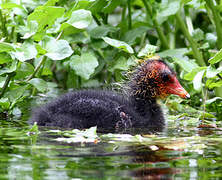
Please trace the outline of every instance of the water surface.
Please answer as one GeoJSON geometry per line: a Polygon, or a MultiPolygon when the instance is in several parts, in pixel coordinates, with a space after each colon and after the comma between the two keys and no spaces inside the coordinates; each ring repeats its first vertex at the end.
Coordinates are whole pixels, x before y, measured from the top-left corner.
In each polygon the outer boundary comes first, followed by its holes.
{"type": "Polygon", "coordinates": [[[171,123],[166,131],[155,136],[146,135],[135,138],[127,135],[120,135],[116,138],[110,137],[103,137],[103,133],[98,134],[98,141],[87,143],[70,143],[54,140],[60,137],[64,137],[64,135],[59,135],[58,133],[48,132],[49,128],[40,128],[40,134],[33,136],[26,132],[31,128],[25,122],[18,120],[1,120],[0,139],[0,179],[65,179],[145,179],[222,179],[222,140],[221,136],[222,132],[221,128],[206,128],[202,129],[194,127],[184,127],[171,123]],[[140,139],[140,137],[147,140],[140,139]]]}

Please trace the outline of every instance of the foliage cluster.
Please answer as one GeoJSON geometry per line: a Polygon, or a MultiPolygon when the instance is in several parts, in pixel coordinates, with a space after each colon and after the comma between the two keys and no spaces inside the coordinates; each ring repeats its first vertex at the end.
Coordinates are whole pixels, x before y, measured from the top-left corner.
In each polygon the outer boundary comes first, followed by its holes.
{"type": "MultiPolygon", "coordinates": [[[[54,94],[59,87],[64,89],[103,86],[122,79],[121,72],[126,70],[134,63],[136,58],[142,58],[156,53],[167,60],[178,73],[185,87],[191,95],[189,112],[203,115],[202,111],[214,112],[210,114],[204,113],[208,117],[221,117],[222,99],[222,69],[220,65],[222,58],[222,24],[221,20],[222,2],[209,0],[166,0],[162,1],[132,0],[50,0],[46,1],[32,0],[19,1],[11,0],[2,0],[0,6],[0,112],[6,111],[15,114],[20,112],[18,104],[26,98],[39,93],[54,94]],[[202,107],[195,111],[195,107],[202,107]]],[[[187,106],[183,106],[181,101],[169,98],[167,102],[172,109],[183,112],[187,106]]]]}

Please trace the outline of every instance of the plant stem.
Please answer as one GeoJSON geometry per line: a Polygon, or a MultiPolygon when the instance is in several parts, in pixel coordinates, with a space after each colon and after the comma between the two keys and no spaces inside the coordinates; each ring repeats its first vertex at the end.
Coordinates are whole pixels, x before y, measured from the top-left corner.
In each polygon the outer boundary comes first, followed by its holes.
{"type": "Polygon", "coordinates": [[[8,37],[8,34],[6,26],[6,20],[2,13],[2,11],[0,8],[0,15],[1,27],[3,34],[3,35],[6,39],[7,41],[8,37]]]}
{"type": "Polygon", "coordinates": [[[8,86],[9,83],[11,79],[11,78],[16,74],[13,72],[8,74],[5,82],[3,86],[2,90],[0,94],[0,98],[4,95],[5,91],[8,86]]]}
{"type": "Polygon", "coordinates": [[[36,74],[39,70],[39,68],[40,68],[42,64],[44,64],[47,58],[48,57],[44,56],[43,57],[40,61],[38,65],[36,67],[33,73],[33,75],[32,73],[26,81],[28,81],[32,79],[36,74]]]}
{"type": "Polygon", "coordinates": [[[121,18],[122,23],[125,19],[126,10],[126,6],[125,5],[122,9],[121,18]]]}
{"type": "Polygon", "coordinates": [[[211,10],[213,15],[213,20],[215,24],[217,36],[217,45],[220,50],[222,47],[222,43],[221,45],[222,39],[222,30],[221,32],[222,27],[220,14],[218,12],[218,10],[217,10],[215,5],[214,4],[213,0],[205,0],[207,5],[211,10]]]}
{"type": "Polygon", "coordinates": [[[201,66],[206,66],[205,62],[204,62],[202,54],[198,49],[198,45],[197,44],[192,37],[188,31],[187,27],[186,26],[179,13],[180,12],[176,13],[176,19],[184,35],[188,41],[193,51],[194,58],[196,59],[198,64],[201,66]]]}
{"type": "MultiPolygon", "coordinates": [[[[165,49],[169,49],[169,46],[166,38],[162,30],[163,29],[161,29],[159,24],[155,18],[151,18],[155,28],[157,32],[160,39],[161,43],[164,48],[165,49]]],[[[152,16],[152,8],[150,4],[149,5],[149,1],[146,0],[142,0],[144,4],[147,14],[147,16],[153,17],[152,16]]]]}
{"type": "Polygon", "coordinates": [[[129,0],[127,1],[128,9],[128,28],[129,30],[132,29],[132,19],[131,12],[132,14],[131,9],[131,0],[129,0]]]}
{"type": "Polygon", "coordinates": [[[98,18],[94,15],[93,14],[93,18],[99,27],[101,24],[101,23],[98,18]]]}

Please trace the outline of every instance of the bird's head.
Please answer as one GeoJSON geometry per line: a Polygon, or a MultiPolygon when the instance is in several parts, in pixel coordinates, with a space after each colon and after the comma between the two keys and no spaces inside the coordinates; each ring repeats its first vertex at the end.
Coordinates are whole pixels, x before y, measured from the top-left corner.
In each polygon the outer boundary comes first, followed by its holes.
{"type": "Polygon", "coordinates": [[[140,64],[132,74],[130,85],[131,91],[132,89],[133,96],[144,99],[159,98],[163,98],[171,94],[174,94],[179,96],[183,98],[189,98],[190,96],[187,92],[181,85],[177,79],[175,72],[163,61],[154,59],[149,59],[140,64]]]}

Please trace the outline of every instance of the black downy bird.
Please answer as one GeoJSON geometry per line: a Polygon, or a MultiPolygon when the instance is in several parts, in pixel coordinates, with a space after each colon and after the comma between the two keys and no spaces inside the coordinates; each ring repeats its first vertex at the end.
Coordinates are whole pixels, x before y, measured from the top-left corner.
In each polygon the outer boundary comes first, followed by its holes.
{"type": "Polygon", "coordinates": [[[145,128],[150,132],[162,131],[164,129],[165,123],[164,117],[161,109],[155,100],[158,98],[163,98],[171,94],[177,95],[183,98],[189,98],[189,94],[185,90],[180,84],[176,77],[175,72],[163,61],[159,59],[148,59],[139,65],[133,72],[128,83],[129,89],[129,95],[128,97],[112,91],[98,90],[83,90],[70,92],[62,96],[50,103],[36,109],[32,115],[31,122],[36,122],[40,126],[53,126],[65,128],[79,128],[77,129],[89,128],[96,125],[98,129],[111,130],[121,130],[129,128],[145,128]]]}

